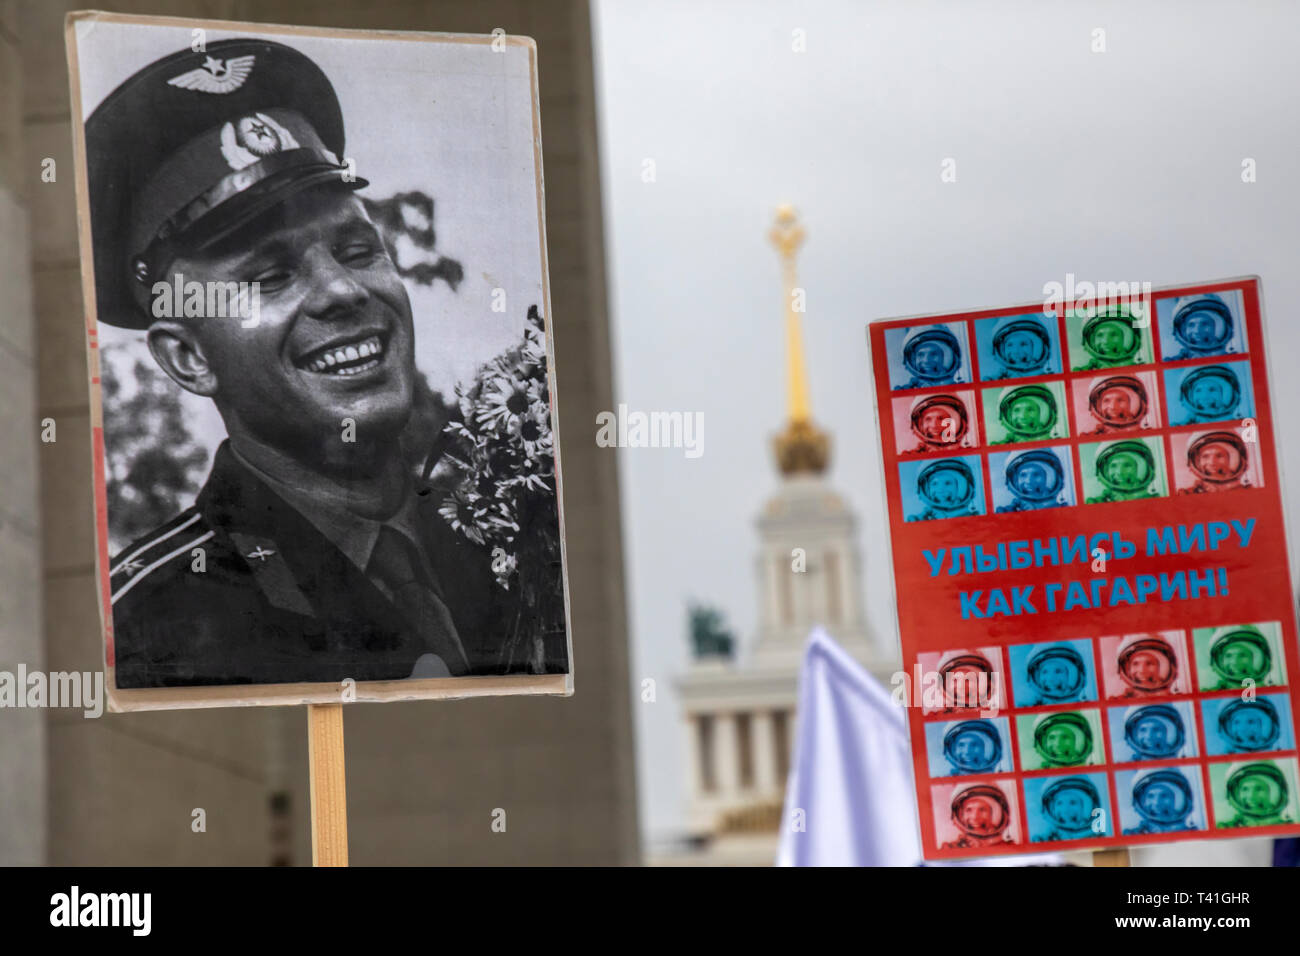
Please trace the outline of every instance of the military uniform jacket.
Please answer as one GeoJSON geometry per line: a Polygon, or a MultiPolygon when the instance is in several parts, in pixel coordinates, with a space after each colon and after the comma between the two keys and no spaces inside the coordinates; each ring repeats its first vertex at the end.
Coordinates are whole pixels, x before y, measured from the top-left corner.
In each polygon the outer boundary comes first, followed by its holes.
{"type": "MultiPolygon", "coordinates": [[[[428,636],[416,633],[385,594],[300,512],[279,497],[223,444],[194,506],[129,546],[110,563],[117,687],[130,688],[224,684],[387,680],[409,678],[419,657],[434,651],[428,636]],[[202,571],[194,553],[203,548],[202,571]]],[[[433,570],[435,592],[450,611],[472,674],[501,674],[500,653],[514,618],[509,594],[495,583],[487,553],[453,532],[437,512],[438,495],[421,496],[416,505],[423,549],[433,570]]]]}

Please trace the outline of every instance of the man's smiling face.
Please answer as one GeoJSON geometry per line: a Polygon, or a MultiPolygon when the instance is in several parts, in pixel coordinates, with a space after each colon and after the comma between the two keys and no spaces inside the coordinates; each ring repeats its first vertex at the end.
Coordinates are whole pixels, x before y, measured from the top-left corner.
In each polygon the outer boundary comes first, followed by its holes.
{"type": "Polygon", "coordinates": [[[1031,462],[1020,467],[1016,473],[1016,486],[1022,494],[1032,497],[1041,497],[1048,489],[1048,478],[1046,470],[1039,464],[1031,462]]]}
{"type": "Polygon", "coordinates": [[[1161,656],[1154,651],[1140,651],[1132,655],[1128,662],[1127,673],[1131,683],[1142,688],[1152,688],[1158,686],[1163,678],[1161,656]]]}
{"type": "Polygon", "coordinates": [[[1229,478],[1233,476],[1232,455],[1224,443],[1209,443],[1200,451],[1197,458],[1198,468],[1202,474],[1212,478],[1229,478]]]}
{"type": "Polygon", "coordinates": [[[1218,332],[1214,316],[1206,312],[1197,312],[1189,316],[1185,322],[1183,328],[1185,338],[1193,347],[1206,348],[1216,345],[1218,332]]]}
{"type": "Polygon", "coordinates": [[[1237,641],[1231,643],[1224,650],[1221,656],[1223,669],[1230,677],[1239,678],[1254,676],[1255,666],[1255,658],[1252,650],[1245,642],[1237,641]]]}
{"type": "Polygon", "coordinates": [[[1172,786],[1161,782],[1147,787],[1142,796],[1141,803],[1148,817],[1159,822],[1171,822],[1179,818],[1180,801],[1177,793],[1172,786]]]}
{"type": "Polygon", "coordinates": [[[1229,409],[1227,391],[1223,383],[1219,378],[1211,376],[1202,376],[1192,387],[1190,397],[1191,403],[1197,411],[1203,414],[1220,414],[1229,409]]]}
{"type": "Polygon", "coordinates": [[[973,732],[961,733],[954,742],[953,753],[960,765],[966,767],[982,767],[987,761],[986,745],[983,735],[973,732]]]}
{"type": "Polygon", "coordinates": [[[1107,477],[1113,485],[1123,490],[1132,490],[1140,485],[1138,460],[1131,454],[1123,452],[1114,455],[1107,463],[1106,468],[1107,477]]]}
{"type": "Polygon", "coordinates": [[[944,470],[933,475],[928,484],[928,493],[931,500],[940,508],[955,508],[963,502],[966,492],[966,483],[958,474],[950,470],[944,470]]]}
{"type": "Polygon", "coordinates": [[[1035,434],[1045,430],[1044,425],[1044,420],[1039,401],[1030,397],[1024,397],[1016,400],[1012,403],[1008,413],[1009,424],[1017,431],[1025,434],[1035,434]]]}
{"type": "Polygon", "coordinates": [[[1058,792],[1052,799],[1050,809],[1051,816],[1064,827],[1071,829],[1081,829],[1087,822],[1092,810],[1091,801],[1082,793],[1075,789],[1068,789],[1058,792]]]}
{"type": "Polygon", "coordinates": [[[1029,368],[1035,365],[1039,359],[1040,342],[1031,332],[1023,330],[1016,330],[1007,335],[1003,343],[1003,355],[1006,362],[1015,369],[1029,368]]]}
{"type": "Polygon", "coordinates": [[[239,429],[276,447],[308,450],[342,434],[345,418],[353,419],[359,439],[390,440],[400,432],[411,412],[414,376],[412,315],[406,289],[359,199],[336,188],[315,188],[293,196],[215,248],[176,261],[168,271],[201,282],[258,282],[260,289],[260,321],[248,329],[237,319],[187,319],[215,384],[211,394],[233,434],[239,429]]]}
{"type": "Polygon", "coordinates": [[[1156,718],[1149,718],[1137,721],[1134,736],[1136,741],[1144,752],[1150,754],[1161,754],[1169,751],[1169,737],[1167,728],[1163,720],[1156,718]]]}
{"type": "Polygon", "coordinates": [[[1248,812],[1259,814],[1265,814],[1276,810],[1275,803],[1270,785],[1266,778],[1256,773],[1245,778],[1238,787],[1237,793],[1238,799],[1243,808],[1248,812]]]}
{"type": "Polygon", "coordinates": [[[1247,710],[1242,710],[1232,715],[1229,721],[1229,732],[1233,739],[1239,743],[1253,748],[1261,746],[1266,740],[1270,729],[1263,715],[1247,710]]]}
{"type": "Polygon", "coordinates": [[[1057,760],[1074,760],[1082,754],[1074,730],[1065,726],[1057,726],[1048,731],[1044,738],[1043,749],[1048,755],[1057,760]]]}
{"type": "Polygon", "coordinates": [[[1067,661],[1059,658],[1051,658],[1044,661],[1039,667],[1037,671],[1036,681],[1043,690],[1052,693],[1059,694],[1071,688],[1075,684],[1076,674],[1074,666],[1067,661]]]}
{"type": "Polygon", "coordinates": [[[1120,388],[1110,388],[1105,391],[1101,397],[1099,404],[1101,413],[1107,421],[1116,422],[1126,422],[1132,419],[1132,404],[1129,393],[1125,390],[1120,388]]]}
{"type": "Polygon", "coordinates": [[[980,835],[989,835],[996,832],[1001,828],[1000,819],[1000,813],[994,809],[992,802],[982,797],[972,797],[963,803],[961,809],[961,820],[968,832],[980,835]]]}
{"type": "Polygon", "coordinates": [[[945,430],[952,428],[955,434],[955,423],[952,410],[946,407],[935,406],[926,410],[920,418],[920,430],[923,436],[933,442],[937,442],[943,439],[945,430]]]}
{"type": "Polygon", "coordinates": [[[915,366],[921,374],[929,376],[937,376],[947,371],[947,352],[943,346],[933,342],[925,342],[916,346],[913,352],[915,366]]]}
{"type": "Polygon", "coordinates": [[[1093,333],[1092,343],[1099,354],[1112,358],[1117,358],[1125,354],[1127,343],[1124,327],[1117,322],[1110,321],[1099,324],[1093,333]]]}

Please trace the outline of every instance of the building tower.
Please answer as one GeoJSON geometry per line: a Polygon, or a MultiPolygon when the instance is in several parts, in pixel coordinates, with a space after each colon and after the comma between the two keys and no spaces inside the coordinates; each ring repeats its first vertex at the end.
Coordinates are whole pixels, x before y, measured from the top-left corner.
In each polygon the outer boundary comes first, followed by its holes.
{"type": "Polygon", "coordinates": [[[860,559],[854,514],[826,480],[831,448],[830,436],[813,423],[801,330],[804,296],[797,279],[796,258],[806,234],[791,206],[781,206],[770,235],[780,257],[784,283],[787,374],[787,421],[772,443],[781,482],[757,518],[759,546],[756,562],[760,600],[758,631],[747,655],[738,658],[727,643],[697,639],[691,666],[678,682],[688,740],[690,794],[688,824],[694,844],[703,848],[697,862],[770,864],[775,858],[777,834],[793,742],[798,673],[806,638],[819,625],[884,683],[897,668],[893,654],[873,642],[866,625],[862,600],[860,559]]]}

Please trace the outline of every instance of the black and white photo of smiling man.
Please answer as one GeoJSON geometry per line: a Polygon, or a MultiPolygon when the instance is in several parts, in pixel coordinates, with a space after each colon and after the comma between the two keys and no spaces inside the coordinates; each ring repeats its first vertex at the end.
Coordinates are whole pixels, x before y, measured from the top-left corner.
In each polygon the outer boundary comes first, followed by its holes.
{"type": "Polygon", "coordinates": [[[83,89],[113,68],[122,75],[97,104],[85,103],[85,153],[97,316],[103,335],[103,394],[112,661],[119,689],[569,673],[540,211],[535,183],[531,41],[493,51],[490,37],[429,41],[242,35],[138,24],[100,23],[78,40],[83,89]],[[339,95],[367,67],[369,115],[357,146],[339,95]],[[442,255],[444,208],[467,238],[454,259],[442,255]],[[440,109],[444,91],[481,99],[476,120],[470,103],[440,109]],[[465,63],[477,63],[480,83],[466,81],[465,63]],[[328,77],[317,56],[345,70],[328,77]]]}

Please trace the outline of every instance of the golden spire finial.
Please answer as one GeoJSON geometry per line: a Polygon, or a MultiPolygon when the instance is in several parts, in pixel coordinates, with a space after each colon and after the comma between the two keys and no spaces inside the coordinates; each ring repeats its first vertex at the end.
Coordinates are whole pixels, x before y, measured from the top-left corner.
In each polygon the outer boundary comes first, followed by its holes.
{"type": "Polygon", "coordinates": [[[782,261],[786,317],[788,410],[790,422],[807,422],[810,418],[810,407],[799,314],[795,307],[797,297],[802,298],[797,282],[796,259],[798,251],[806,236],[804,228],[799,224],[796,211],[788,204],[782,204],[777,211],[776,223],[768,234],[782,261]]]}
{"type": "Polygon", "coordinates": [[[785,475],[803,472],[819,473],[825,469],[829,455],[829,437],[812,424],[807,376],[803,348],[800,317],[804,296],[797,283],[796,256],[807,235],[793,207],[787,203],[777,208],[776,222],[770,231],[769,236],[782,261],[786,321],[788,408],[789,419],[786,429],[775,438],[778,465],[785,475]]]}

